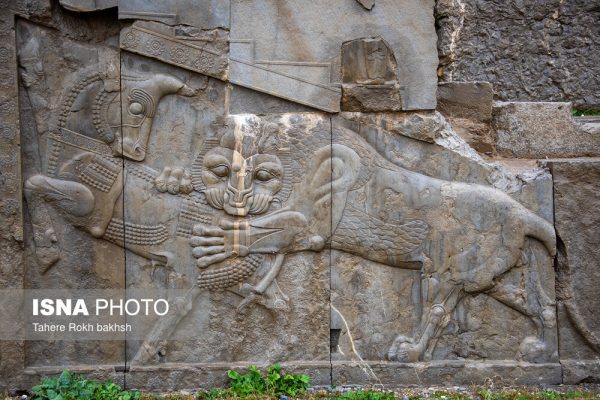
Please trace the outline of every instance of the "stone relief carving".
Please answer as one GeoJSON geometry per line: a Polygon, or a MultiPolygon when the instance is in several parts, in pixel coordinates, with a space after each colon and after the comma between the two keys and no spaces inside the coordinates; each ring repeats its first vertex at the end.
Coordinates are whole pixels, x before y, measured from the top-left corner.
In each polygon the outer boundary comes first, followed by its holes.
{"type": "MultiPolygon", "coordinates": [[[[15,370],[52,371],[75,365],[116,365],[126,360],[133,369],[127,380],[178,377],[233,363],[289,361],[291,365],[309,365],[327,376],[318,383],[399,382],[418,371],[423,382],[436,382],[458,370],[459,382],[474,381],[504,368],[515,381],[586,379],[581,358],[596,359],[600,341],[591,303],[594,279],[582,279],[594,248],[594,234],[579,236],[570,219],[583,213],[571,199],[591,197],[594,165],[554,165],[552,175],[528,165],[521,176],[481,159],[434,110],[437,58],[432,2],[410,0],[337,0],[328,5],[280,1],[202,0],[202,7],[185,0],[153,4],[136,0],[61,0],[54,7],[9,5],[3,27],[7,44],[0,48],[0,85],[7,90],[0,107],[6,120],[0,128],[3,194],[0,209],[7,222],[3,282],[20,288],[91,287],[130,289],[177,289],[178,296],[168,299],[177,313],[142,324],[145,340],[126,339],[113,343],[62,343],[24,343],[15,370]],[[482,360],[486,372],[469,372],[472,360],[482,360]],[[559,232],[556,283],[553,268],[557,241],[551,219],[559,232]],[[194,337],[179,335],[186,328],[194,337]]],[[[160,383],[173,389],[180,383],[160,383]]]]}
{"type": "Polygon", "coordinates": [[[229,50],[227,32],[222,29],[211,29],[207,30],[186,26],[166,27],[160,24],[151,22],[137,22],[122,31],[120,43],[122,49],[146,56],[199,73],[223,80],[227,79],[228,55],[229,50]]]}
{"type": "MultiPolygon", "coordinates": [[[[239,359],[223,355],[232,347],[215,345],[228,323],[240,320],[242,330],[300,315],[317,316],[339,345],[352,333],[352,347],[360,348],[368,341],[356,333],[359,318],[348,314],[341,298],[355,296],[362,287],[341,284],[347,277],[337,278],[351,268],[393,278],[381,291],[381,302],[396,315],[384,321],[386,333],[368,343],[378,348],[367,359],[412,363],[447,359],[446,339],[457,313],[472,314],[471,306],[485,296],[522,315],[526,329],[510,357],[536,363],[554,363],[558,360],[554,293],[539,272],[551,270],[556,241],[552,225],[535,213],[545,215],[537,194],[515,200],[499,189],[467,182],[486,182],[472,177],[489,168],[473,158],[466,162],[470,149],[455,136],[446,137],[448,154],[429,158],[429,150],[437,145],[443,117],[434,113],[349,113],[333,116],[316,112],[299,113],[227,115],[229,87],[220,80],[236,83],[235,66],[244,64],[262,85],[281,85],[268,77],[278,75],[310,86],[314,81],[297,79],[309,69],[323,89],[336,94],[321,101],[334,104],[341,86],[342,108],[351,94],[358,103],[356,110],[401,110],[403,78],[400,58],[404,55],[397,42],[389,43],[380,36],[365,36],[335,45],[339,60],[322,59],[323,53],[304,61],[266,57],[259,38],[251,35],[231,40],[233,57],[229,58],[227,30],[137,21],[120,31],[119,45],[103,68],[82,68],[68,78],[64,95],[47,99],[54,118],[36,117],[42,134],[39,166],[25,169],[23,188],[41,274],[61,260],[67,245],[61,232],[65,224],[91,235],[93,243],[127,250],[124,274],[128,287],[153,287],[183,289],[184,295],[169,299],[177,312],[146,327],[148,334],[143,342],[128,344],[128,359],[135,365],[174,361],[248,360],[255,354],[248,347],[239,359]],[[304,291],[302,298],[290,287],[314,284],[315,280],[334,283],[319,292],[320,305],[304,291]],[[174,344],[184,324],[201,338],[198,353],[190,346],[174,344]],[[393,102],[372,103],[360,93],[381,93],[383,89],[398,94],[393,102]],[[204,122],[191,131],[188,113],[193,108],[204,122]],[[204,88],[197,89],[195,74],[202,74],[204,88]],[[209,110],[209,102],[220,102],[224,105],[209,110]],[[328,289],[333,292],[330,307],[327,302],[328,289]]],[[[43,84],[48,68],[40,51],[44,43],[31,34],[20,49],[21,77],[33,110],[45,107],[35,86],[43,84]]],[[[363,14],[378,12],[372,1],[352,5],[363,14]]],[[[353,354],[332,356],[338,360],[350,360],[353,354]]],[[[312,355],[322,349],[315,344],[312,355]]],[[[306,105],[314,100],[308,93],[306,105]]]]}
{"type": "MultiPolygon", "coordinates": [[[[153,121],[161,97],[170,94],[193,96],[196,92],[177,78],[162,73],[146,77],[122,76],[120,89],[111,84],[112,80],[96,74],[81,80],[64,98],[58,129],[50,134],[46,175],[37,174],[26,179],[24,192],[29,205],[45,203],[60,211],[69,223],[167,267],[195,260],[197,279],[185,297],[176,301],[183,307],[175,318],[159,320],[134,358],[137,362],[148,362],[193,306],[194,300],[204,290],[222,290],[236,285],[242,297],[238,309],[257,302],[275,310],[287,310],[289,298],[278,289],[276,278],[285,264],[286,255],[304,251],[318,252],[326,248],[347,252],[391,267],[421,271],[423,306],[421,321],[412,338],[400,334],[389,346],[388,359],[406,362],[430,360],[439,336],[458,302],[468,294],[484,292],[531,318],[537,328],[537,336],[527,338],[520,351],[530,361],[550,361],[556,359],[554,302],[537,283],[533,301],[525,301],[509,287],[498,287],[495,280],[515,266],[531,263],[522,255],[526,237],[542,241],[551,257],[555,254],[555,236],[551,225],[500,191],[477,185],[444,181],[406,170],[387,161],[355,132],[343,126],[333,126],[332,138],[301,135],[293,130],[296,124],[323,124],[323,116],[283,115],[270,121],[253,115],[232,116],[220,135],[207,140],[189,170],[165,165],[161,173],[139,163],[145,159],[153,121]],[[82,118],[70,116],[73,104],[83,98],[93,99],[90,107],[95,138],[75,132],[90,124],[82,118]],[[397,213],[393,219],[380,219],[378,212],[383,192],[391,192],[396,199],[397,213]],[[130,203],[136,204],[135,196],[153,191],[166,194],[140,207],[118,207],[119,199],[131,192],[130,203]],[[245,281],[264,263],[271,266],[258,283],[251,285],[245,281]],[[177,253],[175,243],[187,241],[189,254],[177,253]],[[150,216],[170,208],[169,217],[154,219],[150,216]]],[[[35,215],[38,208],[31,207],[32,221],[41,244],[50,241],[58,249],[51,222],[35,215]]],[[[59,256],[57,249],[53,257],[40,256],[41,263],[47,266],[59,256]]]]}
{"type": "MultiPolygon", "coordinates": [[[[103,79],[99,74],[81,80],[64,98],[56,130],[49,134],[49,148],[46,163],[46,174],[36,174],[27,178],[24,187],[24,194],[29,204],[38,259],[45,270],[60,258],[60,250],[52,223],[43,207],[39,206],[42,201],[58,209],[69,222],[85,230],[95,237],[102,237],[106,232],[111,239],[115,234],[115,223],[112,219],[114,206],[123,191],[123,166],[122,157],[137,161],[144,159],[154,116],[160,99],[168,94],[192,95],[196,92],[175,77],[159,74],[147,78],[122,76],[120,92],[110,83],[114,78],[103,79]],[[86,119],[71,115],[73,104],[82,98],[93,98],[91,117],[95,131],[90,137],[66,128],[80,129],[90,125],[86,119]]],[[[161,238],[164,233],[154,233],[155,239],[161,238]]]]}

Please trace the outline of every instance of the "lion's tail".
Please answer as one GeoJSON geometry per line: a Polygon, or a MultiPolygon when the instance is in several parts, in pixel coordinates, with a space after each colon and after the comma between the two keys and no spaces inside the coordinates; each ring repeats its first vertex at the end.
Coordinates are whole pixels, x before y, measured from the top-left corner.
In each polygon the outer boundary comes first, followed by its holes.
{"type": "Polygon", "coordinates": [[[549,252],[551,257],[555,256],[557,252],[556,233],[553,225],[549,222],[531,211],[527,209],[522,209],[522,222],[524,223],[525,235],[529,236],[541,241],[545,246],[549,252]]]}

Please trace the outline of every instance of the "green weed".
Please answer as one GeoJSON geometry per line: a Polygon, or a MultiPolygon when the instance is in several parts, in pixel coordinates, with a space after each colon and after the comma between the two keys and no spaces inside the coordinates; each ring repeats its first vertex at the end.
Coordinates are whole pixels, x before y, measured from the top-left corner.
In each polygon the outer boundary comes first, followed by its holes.
{"type": "Polygon", "coordinates": [[[571,115],[575,117],[590,116],[600,116],[600,110],[585,110],[574,108],[572,108],[571,113],[571,115]]]}
{"type": "Polygon", "coordinates": [[[43,378],[40,383],[32,388],[33,400],[138,400],[141,396],[140,392],[136,391],[125,391],[118,385],[109,381],[102,383],[97,381],[85,379],[76,375],[70,374],[66,369],[57,377],[51,378],[47,377],[43,378]]]}

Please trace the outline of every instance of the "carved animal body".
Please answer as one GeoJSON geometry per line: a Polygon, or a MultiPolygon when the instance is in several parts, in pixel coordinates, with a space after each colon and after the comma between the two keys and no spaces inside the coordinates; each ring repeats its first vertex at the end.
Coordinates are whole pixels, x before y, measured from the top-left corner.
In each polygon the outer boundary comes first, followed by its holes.
{"type": "Polygon", "coordinates": [[[50,148],[47,163],[46,175],[40,174],[27,177],[24,189],[30,211],[38,260],[44,272],[61,257],[54,229],[44,204],[50,204],[59,209],[71,223],[86,230],[95,237],[102,237],[109,228],[115,205],[123,190],[123,158],[139,161],[144,159],[155,113],[161,98],[169,94],[194,95],[195,91],[173,76],[160,74],[144,78],[121,76],[121,88],[114,84],[115,79],[104,79],[97,74],[84,79],[69,91],[65,97],[56,128],[49,135],[50,148]],[[92,119],[73,117],[71,111],[74,103],[81,98],[94,98],[93,104],[88,105],[92,110],[92,119]],[[70,159],[64,160],[65,148],[77,149],[70,159]],[[64,163],[59,168],[57,164],[62,154],[64,163]],[[119,89],[123,92],[123,97],[114,92],[119,89]]]}
{"type": "MultiPolygon", "coordinates": [[[[107,157],[89,153],[80,154],[61,168],[63,175],[53,178],[37,174],[27,181],[25,191],[30,204],[44,200],[63,212],[68,220],[94,235],[119,244],[142,256],[164,263],[174,264],[188,276],[193,276],[192,269],[199,268],[198,281],[185,300],[191,305],[200,288],[221,289],[241,283],[240,292],[248,297],[240,306],[263,296],[277,275],[285,254],[301,251],[320,251],[327,245],[392,267],[421,269],[425,309],[419,329],[412,338],[399,336],[391,346],[388,355],[391,360],[416,361],[430,358],[437,340],[458,301],[468,293],[486,292],[531,318],[538,328],[537,338],[527,338],[521,349],[524,357],[536,361],[555,359],[556,344],[547,342],[555,320],[552,302],[537,284],[534,301],[523,302],[520,297],[494,287],[497,278],[520,262],[527,236],[542,241],[550,256],[554,255],[554,233],[551,225],[500,191],[481,186],[443,181],[405,170],[387,161],[353,131],[340,127],[334,130],[333,139],[290,129],[290,120],[268,123],[253,116],[233,117],[232,128],[212,144],[208,142],[192,167],[193,194],[173,196],[156,193],[165,191],[165,177],[149,169],[126,163],[125,189],[130,200],[142,195],[144,207],[124,210],[116,206],[122,193],[122,174],[115,169],[113,182],[84,180],[86,170],[92,178],[100,170],[105,177],[113,169],[107,157]],[[256,287],[243,284],[261,262],[277,253],[271,270],[256,287]]],[[[145,154],[145,143],[138,134],[141,127],[149,134],[151,125],[138,122],[123,142],[132,153],[123,155],[139,162],[145,154]]],[[[156,349],[156,341],[179,322],[169,320],[153,331],[136,357],[137,362],[148,359],[156,349]]],[[[134,115],[148,109],[132,104],[128,106],[134,115]]],[[[267,299],[265,303],[277,308],[282,305],[267,299]]],[[[179,174],[174,180],[184,180],[186,174],[179,174]]],[[[184,88],[181,82],[171,93],[184,88]]]]}
{"type": "MultiPolygon", "coordinates": [[[[496,287],[497,278],[517,265],[521,265],[526,238],[538,239],[546,248],[548,255],[543,262],[550,263],[555,253],[555,235],[552,225],[500,191],[482,186],[444,181],[406,170],[386,161],[352,131],[339,127],[334,130],[334,145],[302,149],[301,154],[314,154],[301,181],[294,186],[289,202],[283,208],[252,219],[239,221],[234,224],[220,222],[218,226],[199,226],[192,242],[199,267],[204,268],[233,256],[276,252],[285,253],[305,250],[320,251],[328,241],[332,248],[395,267],[421,269],[426,307],[419,329],[414,338],[399,336],[391,346],[388,356],[391,360],[414,361],[430,359],[437,340],[458,301],[468,293],[485,292],[531,318],[538,329],[537,337],[526,339],[521,347],[522,356],[528,360],[545,361],[556,359],[556,343],[549,341],[555,323],[554,304],[537,282],[531,301],[524,302],[522,297],[496,287]],[[384,220],[378,216],[389,209],[386,199],[392,202],[393,210],[384,220]]],[[[240,186],[247,195],[247,204],[253,204],[252,189],[259,169],[248,168],[249,160],[259,157],[261,148],[243,145],[243,135],[222,139],[221,146],[211,151],[222,155],[218,162],[206,156],[201,176],[204,192],[213,194],[209,204],[225,211],[233,217],[247,214],[248,205],[230,200],[239,197],[240,177],[236,172],[246,168],[246,181],[240,186]],[[228,188],[218,190],[217,185],[228,188]]],[[[281,186],[282,174],[279,166],[273,176],[273,189],[281,186]]],[[[272,197],[277,193],[274,189],[268,194],[272,197]]],[[[312,143],[308,137],[302,143],[312,143]]]]}

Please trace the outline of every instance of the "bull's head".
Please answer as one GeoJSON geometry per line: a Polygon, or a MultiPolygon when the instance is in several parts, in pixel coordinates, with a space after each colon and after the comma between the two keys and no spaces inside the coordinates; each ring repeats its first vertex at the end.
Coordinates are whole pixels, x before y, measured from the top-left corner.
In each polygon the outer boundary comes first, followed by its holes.
{"type": "Polygon", "coordinates": [[[197,92],[175,77],[163,74],[157,74],[145,79],[122,77],[121,95],[121,135],[117,135],[117,139],[111,145],[114,153],[136,161],[144,160],[154,118],[159,102],[163,96],[170,94],[177,94],[185,96],[193,96],[197,92]]]}
{"type": "Polygon", "coordinates": [[[222,138],[219,146],[212,149],[204,155],[201,178],[205,187],[204,192],[208,202],[212,207],[223,210],[227,213],[234,216],[245,216],[249,214],[260,214],[266,212],[274,199],[276,193],[280,191],[283,185],[284,171],[282,162],[273,151],[266,152],[273,145],[269,141],[276,132],[267,133],[263,132],[277,128],[273,126],[260,127],[259,121],[254,117],[241,115],[235,117],[233,130],[226,133],[222,138]],[[263,134],[258,133],[262,130],[263,134]]]}

